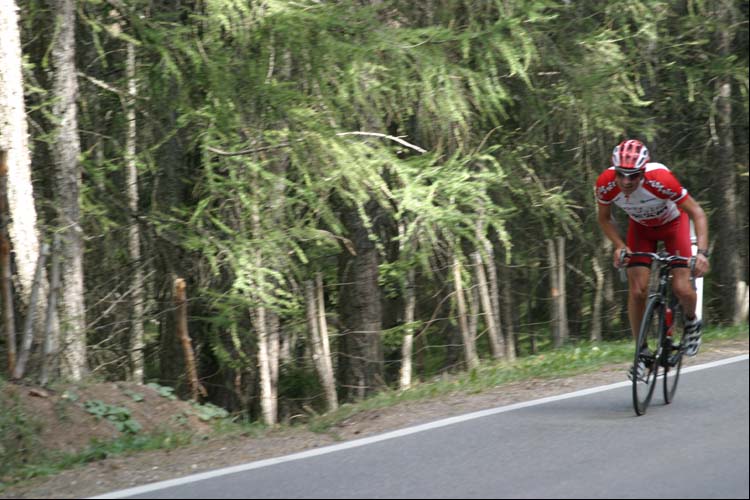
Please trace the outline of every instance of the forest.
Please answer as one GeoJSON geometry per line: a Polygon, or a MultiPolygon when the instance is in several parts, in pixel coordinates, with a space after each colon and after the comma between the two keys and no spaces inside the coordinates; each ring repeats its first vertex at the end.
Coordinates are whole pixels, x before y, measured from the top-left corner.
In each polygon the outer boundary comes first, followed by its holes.
{"type": "MultiPolygon", "coordinates": [[[[29,379],[43,384],[88,378],[158,383],[272,426],[306,406],[322,412],[389,388],[405,388],[445,372],[474,369],[482,360],[504,361],[579,342],[629,338],[626,289],[612,263],[613,248],[597,225],[596,178],[611,165],[612,148],[625,138],[646,142],[653,160],[667,165],[708,215],[712,270],[704,280],[703,314],[710,325],[743,324],[748,318],[748,92],[748,2],[738,0],[153,0],[0,0],[0,195],[3,334],[0,338],[0,371],[5,379],[29,379]]],[[[614,210],[623,236],[629,223],[622,210],[614,210]]]]}

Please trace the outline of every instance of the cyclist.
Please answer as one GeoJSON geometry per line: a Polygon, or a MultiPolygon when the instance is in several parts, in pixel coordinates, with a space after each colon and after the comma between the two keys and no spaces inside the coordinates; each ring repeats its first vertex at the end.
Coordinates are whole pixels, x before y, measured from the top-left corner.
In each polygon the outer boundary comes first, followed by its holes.
{"type": "MultiPolygon", "coordinates": [[[[658,241],[663,241],[668,253],[688,257],[692,256],[689,218],[693,221],[697,238],[697,254],[695,258],[694,275],[699,278],[709,271],[707,218],[703,210],[665,165],[651,161],[648,149],[640,140],[629,139],[623,141],[614,148],[612,156],[612,165],[599,176],[596,185],[596,197],[598,204],[598,222],[605,235],[614,245],[614,266],[620,268],[621,252],[656,252],[658,241]],[[629,215],[629,225],[626,241],[622,239],[612,216],[611,207],[613,203],[623,209],[629,215]]],[[[690,271],[687,264],[673,264],[672,275],[672,289],[682,307],[685,317],[684,339],[688,356],[696,355],[700,346],[702,322],[696,315],[697,295],[690,282],[690,271]]],[[[637,341],[639,327],[645,311],[648,293],[651,259],[643,257],[625,258],[629,286],[628,313],[633,338],[637,341]]],[[[633,370],[639,377],[645,370],[645,365],[632,368],[629,377],[633,377],[633,370]]]]}

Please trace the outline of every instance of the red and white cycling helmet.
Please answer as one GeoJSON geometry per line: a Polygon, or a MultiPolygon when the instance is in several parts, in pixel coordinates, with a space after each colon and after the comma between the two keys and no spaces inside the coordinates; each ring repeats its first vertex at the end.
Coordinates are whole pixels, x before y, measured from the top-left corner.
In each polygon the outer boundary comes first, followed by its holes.
{"type": "Polygon", "coordinates": [[[618,172],[626,175],[630,175],[644,171],[646,166],[650,159],[649,151],[643,143],[638,140],[631,139],[623,141],[614,148],[612,156],[612,164],[618,172]]]}

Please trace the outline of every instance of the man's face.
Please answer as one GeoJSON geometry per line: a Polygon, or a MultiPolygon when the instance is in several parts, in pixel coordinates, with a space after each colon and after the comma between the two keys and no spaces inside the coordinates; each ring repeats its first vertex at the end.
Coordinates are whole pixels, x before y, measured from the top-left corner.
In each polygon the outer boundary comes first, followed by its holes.
{"type": "Polygon", "coordinates": [[[616,184],[625,195],[630,195],[637,189],[640,184],[643,175],[642,171],[637,173],[628,175],[618,172],[616,174],[616,184]]]}

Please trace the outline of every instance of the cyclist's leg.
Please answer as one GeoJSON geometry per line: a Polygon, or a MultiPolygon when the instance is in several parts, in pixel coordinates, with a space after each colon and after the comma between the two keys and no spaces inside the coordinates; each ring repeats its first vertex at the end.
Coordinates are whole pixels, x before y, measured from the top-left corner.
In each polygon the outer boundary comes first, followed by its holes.
{"type": "MultiPolygon", "coordinates": [[[[651,259],[640,257],[636,257],[629,262],[627,271],[629,287],[628,302],[628,313],[633,339],[637,340],[648,297],[648,292],[650,273],[651,259]]],[[[648,229],[631,220],[629,224],[626,243],[632,252],[655,252],[657,242],[649,237],[648,229]]]]}
{"type": "Polygon", "coordinates": [[[678,300],[687,320],[695,318],[696,312],[697,295],[690,281],[690,268],[679,267],[672,270],[673,279],[672,282],[672,289],[675,296],[678,300]]]}
{"type": "Polygon", "coordinates": [[[629,286],[628,303],[628,313],[633,339],[637,339],[641,323],[644,313],[648,296],[648,291],[650,272],[650,267],[643,264],[637,264],[627,268],[629,286]]]}
{"type": "MultiPolygon", "coordinates": [[[[694,318],[697,299],[696,293],[690,281],[690,271],[687,264],[675,264],[672,270],[672,289],[674,294],[677,298],[687,319],[694,318]]],[[[665,230],[663,234],[666,250],[673,255],[692,256],[692,252],[689,227],[689,216],[684,212],[682,212],[680,218],[669,225],[665,230]]]]}
{"type": "MultiPolygon", "coordinates": [[[[690,356],[694,356],[700,348],[702,324],[696,314],[697,295],[690,281],[691,271],[686,265],[675,265],[672,270],[672,289],[682,308],[685,320],[685,334],[683,339],[686,343],[686,353],[690,356]]],[[[674,224],[670,225],[669,231],[665,235],[665,244],[667,251],[675,255],[692,256],[689,227],[689,217],[683,212],[679,220],[674,224]]]]}

